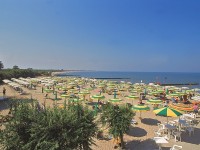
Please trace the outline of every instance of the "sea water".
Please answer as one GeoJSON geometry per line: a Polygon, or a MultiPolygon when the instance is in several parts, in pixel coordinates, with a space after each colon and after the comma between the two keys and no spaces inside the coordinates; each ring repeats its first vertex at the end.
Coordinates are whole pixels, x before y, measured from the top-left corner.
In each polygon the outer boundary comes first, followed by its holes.
{"type": "MultiPolygon", "coordinates": [[[[140,83],[142,82],[148,84],[148,83],[152,83],[171,84],[176,84],[195,83],[200,83],[200,73],[195,73],[175,72],[120,72],[100,71],[78,71],[76,72],[77,71],[73,72],[66,73],[63,75],[74,76],[85,77],[89,78],[93,78],[108,79],[113,80],[111,79],[122,81],[136,83],[140,83]]],[[[190,88],[200,88],[200,85],[183,85],[181,86],[186,86],[190,88]]]]}

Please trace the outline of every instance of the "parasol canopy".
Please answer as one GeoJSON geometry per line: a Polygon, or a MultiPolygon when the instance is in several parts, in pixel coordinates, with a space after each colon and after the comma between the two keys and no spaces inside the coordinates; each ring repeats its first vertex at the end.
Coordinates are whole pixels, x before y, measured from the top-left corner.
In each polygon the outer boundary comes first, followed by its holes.
{"type": "Polygon", "coordinates": [[[89,97],[94,100],[98,100],[98,103],[101,99],[105,99],[105,96],[100,94],[95,94],[97,95],[93,95],[89,97]]]}
{"type": "Polygon", "coordinates": [[[139,96],[135,95],[129,95],[125,98],[127,98],[132,100],[139,99],[139,96]]]}
{"type": "Polygon", "coordinates": [[[159,99],[150,99],[146,101],[148,102],[146,103],[153,104],[161,104],[163,101],[159,99]]]}
{"type": "Polygon", "coordinates": [[[139,105],[134,105],[132,108],[132,110],[137,111],[147,111],[151,109],[146,105],[138,104],[139,105]]]}
{"type": "Polygon", "coordinates": [[[117,102],[121,102],[123,100],[118,98],[112,98],[114,99],[109,99],[108,101],[113,103],[117,102]]]}
{"type": "Polygon", "coordinates": [[[140,113],[140,119],[141,117],[141,111],[149,111],[150,109],[147,105],[140,104],[132,106],[132,110],[135,111],[139,111],[140,113]]]}
{"type": "Polygon", "coordinates": [[[167,107],[162,107],[164,108],[160,108],[153,111],[156,115],[168,117],[175,117],[179,116],[183,114],[183,112],[176,109],[171,108],[167,107]]]}
{"type": "Polygon", "coordinates": [[[176,104],[171,103],[173,104],[169,104],[169,107],[180,111],[193,112],[194,111],[193,106],[193,104],[184,104],[180,103],[176,104]]]}

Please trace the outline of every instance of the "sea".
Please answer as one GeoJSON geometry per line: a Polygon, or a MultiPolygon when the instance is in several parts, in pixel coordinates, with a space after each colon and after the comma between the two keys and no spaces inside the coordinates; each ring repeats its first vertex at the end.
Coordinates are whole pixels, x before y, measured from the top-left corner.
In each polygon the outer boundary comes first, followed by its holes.
{"type": "Polygon", "coordinates": [[[147,83],[145,84],[151,83],[170,84],[190,84],[188,85],[181,85],[179,86],[193,88],[200,88],[200,73],[195,73],[175,72],[130,72],[104,71],[74,71],[70,72],[67,72],[62,74],[62,76],[69,76],[84,77],[88,78],[101,79],[112,80],[129,82],[134,83],[147,83]],[[193,84],[198,84],[196,85],[191,85],[193,84]]]}

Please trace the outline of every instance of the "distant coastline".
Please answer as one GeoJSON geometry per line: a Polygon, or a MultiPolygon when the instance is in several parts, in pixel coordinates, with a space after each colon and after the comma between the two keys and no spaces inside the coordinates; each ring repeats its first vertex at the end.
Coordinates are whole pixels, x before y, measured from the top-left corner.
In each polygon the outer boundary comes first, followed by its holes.
{"type": "Polygon", "coordinates": [[[95,70],[62,70],[60,71],[56,71],[51,73],[51,76],[61,76],[65,75],[65,77],[67,73],[80,72],[86,72],[90,71],[95,72],[95,70]]]}

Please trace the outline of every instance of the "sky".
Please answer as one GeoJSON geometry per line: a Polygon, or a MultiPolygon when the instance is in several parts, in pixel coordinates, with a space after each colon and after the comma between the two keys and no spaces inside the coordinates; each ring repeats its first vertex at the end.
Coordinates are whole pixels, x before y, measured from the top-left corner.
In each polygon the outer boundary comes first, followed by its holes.
{"type": "Polygon", "coordinates": [[[151,72],[200,72],[200,0],[104,0],[0,0],[0,59],[3,63],[5,68],[12,68],[15,64],[21,68],[48,69],[62,69],[85,70],[108,71],[128,71],[151,72]]]}

